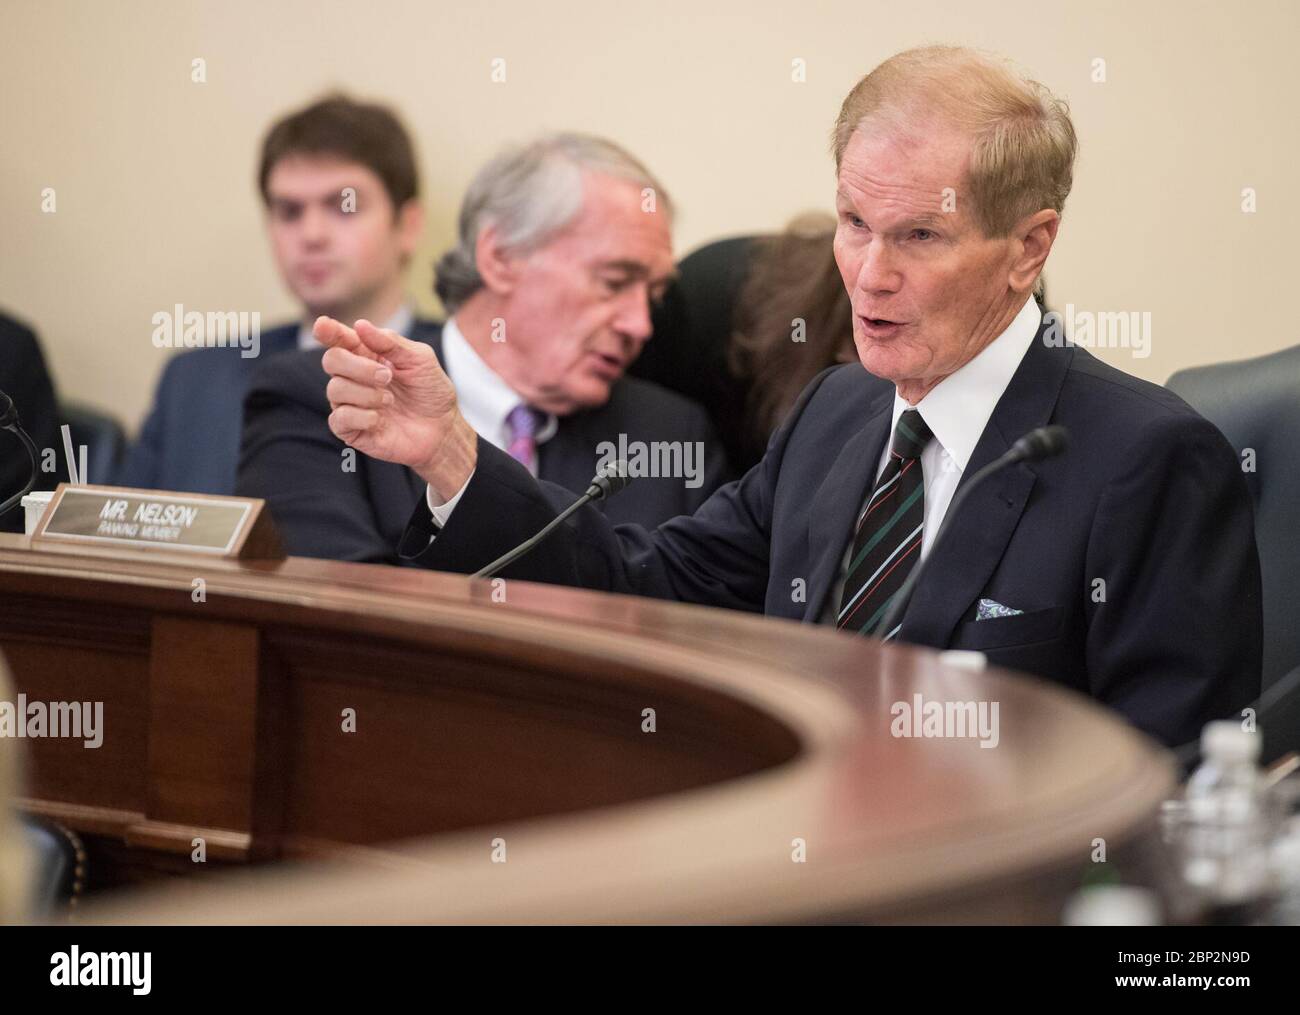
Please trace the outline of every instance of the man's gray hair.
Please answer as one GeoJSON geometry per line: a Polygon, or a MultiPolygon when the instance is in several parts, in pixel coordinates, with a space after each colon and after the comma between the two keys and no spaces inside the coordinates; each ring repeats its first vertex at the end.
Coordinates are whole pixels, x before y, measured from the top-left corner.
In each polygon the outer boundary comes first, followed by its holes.
{"type": "Polygon", "coordinates": [[[488,162],[471,181],[459,213],[457,244],[435,264],[435,290],[449,315],[484,285],[476,264],[476,244],[481,231],[490,224],[495,225],[506,248],[524,253],[538,248],[573,221],[583,208],[583,173],[614,177],[653,191],[653,203],[671,218],[673,208],[665,189],[641,162],[615,143],[596,136],[574,133],[553,133],[523,146],[503,151],[488,162]]]}

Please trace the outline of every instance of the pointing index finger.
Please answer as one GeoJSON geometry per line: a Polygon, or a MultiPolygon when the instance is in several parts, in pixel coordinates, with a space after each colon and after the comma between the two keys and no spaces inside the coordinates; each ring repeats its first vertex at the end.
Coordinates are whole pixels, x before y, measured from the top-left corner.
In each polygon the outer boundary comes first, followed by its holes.
{"type": "Polygon", "coordinates": [[[382,363],[398,368],[415,366],[423,363],[427,349],[422,350],[420,344],[404,337],[394,331],[378,328],[370,322],[363,319],[356,322],[356,334],[363,346],[358,351],[378,360],[382,363]]]}
{"type": "Polygon", "coordinates": [[[322,316],[317,318],[313,326],[313,335],[319,343],[327,348],[338,347],[363,355],[368,355],[368,351],[353,329],[328,316],[322,316]]]}

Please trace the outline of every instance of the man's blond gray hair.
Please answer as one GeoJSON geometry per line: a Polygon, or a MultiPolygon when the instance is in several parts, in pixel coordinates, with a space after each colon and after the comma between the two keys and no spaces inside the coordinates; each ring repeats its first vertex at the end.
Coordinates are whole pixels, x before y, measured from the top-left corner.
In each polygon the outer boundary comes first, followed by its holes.
{"type": "Polygon", "coordinates": [[[672,218],[672,204],[664,188],[642,163],[619,145],[597,136],[568,132],[546,135],[526,145],[501,152],[480,169],[471,182],[459,211],[458,243],[439,259],[435,267],[435,291],[450,315],[484,285],[476,263],[476,245],[482,230],[494,224],[506,249],[526,253],[541,247],[578,217],[583,205],[584,177],[589,174],[618,178],[654,192],[654,206],[672,218]]]}
{"type": "Polygon", "coordinates": [[[958,181],[958,200],[967,195],[974,217],[986,236],[1003,237],[1023,218],[1048,207],[1061,214],[1070,189],[1078,142],[1066,103],[1037,82],[1024,77],[999,58],[963,47],[933,46],[904,51],[884,61],[856,84],[844,101],[832,133],[832,149],[838,169],[849,141],[857,130],[916,135],[938,122],[953,125],[972,139],[967,181],[958,181]]]}

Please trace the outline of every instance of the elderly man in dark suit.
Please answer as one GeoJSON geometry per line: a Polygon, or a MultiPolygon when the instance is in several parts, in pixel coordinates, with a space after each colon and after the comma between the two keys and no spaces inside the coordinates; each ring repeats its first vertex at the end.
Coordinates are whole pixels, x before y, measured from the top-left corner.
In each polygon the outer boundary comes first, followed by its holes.
{"type": "MultiPolygon", "coordinates": [[[[661,294],[673,271],[670,228],[672,207],[662,187],[636,159],[604,138],[558,133],[500,154],[475,174],[461,208],[459,242],[436,265],[436,290],[452,316],[444,325],[421,328],[410,336],[454,383],[468,427],[530,474],[574,493],[584,492],[600,465],[629,449],[640,452],[647,472],[633,493],[601,505],[611,522],[653,526],[698,507],[725,477],[725,455],[702,407],[651,383],[622,376],[651,335],[650,303],[661,294]]],[[[396,550],[414,497],[427,485],[415,470],[348,450],[328,430],[330,406],[318,351],[270,360],[254,376],[245,405],[245,431],[237,491],[267,499],[289,553],[366,562],[403,563],[396,550]]]]}
{"type": "MultiPolygon", "coordinates": [[[[931,647],[980,650],[994,664],[1035,674],[1093,696],[1168,745],[1192,741],[1208,719],[1230,715],[1257,695],[1260,684],[1260,579],[1249,496],[1233,451],[1217,429],[1166,390],[1126,375],[1066,341],[1030,296],[1055,240],[1071,181],[1077,140],[1064,104],[1000,63],[968,50],[936,47],[899,53],[860,81],[843,104],[833,136],[838,182],[835,253],[852,305],[859,364],[832,367],[813,380],[755,468],[714,495],[694,514],[651,530],[613,526],[587,511],[503,574],[757,611],[931,647]],[[881,629],[906,577],[929,552],[956,490],[1028,431],[1049,423],[1069,428],[1072,443],[1065,455],[1013,465],[971,491],[924,572],[900,624],[881,629]]],[[[377,329],[321,322],[334,432],[368,454],[410,464],[429,486],[414,508],[402,550],[426,567],[475,570],[549,521],[563,499],[474,435],[459,413],[456,390],[422,347],[377,329]]]]}

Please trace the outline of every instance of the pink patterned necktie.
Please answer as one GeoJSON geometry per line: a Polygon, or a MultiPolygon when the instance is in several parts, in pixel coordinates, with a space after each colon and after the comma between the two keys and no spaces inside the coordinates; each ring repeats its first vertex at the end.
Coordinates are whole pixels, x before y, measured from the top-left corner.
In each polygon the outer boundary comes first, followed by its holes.
{"type": "Polygon", "coordinates": [[[509,413],[506,420],[509,434],[508,453],[532,472],[536,474],[536,435],[543,415],[525,404],[520,404],[509,413]]]}

